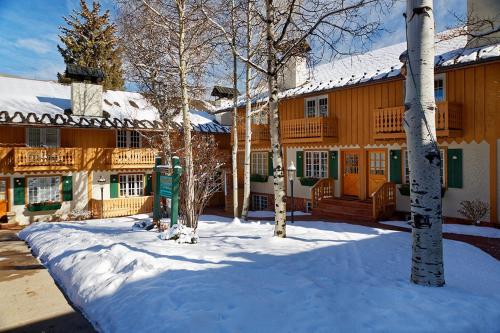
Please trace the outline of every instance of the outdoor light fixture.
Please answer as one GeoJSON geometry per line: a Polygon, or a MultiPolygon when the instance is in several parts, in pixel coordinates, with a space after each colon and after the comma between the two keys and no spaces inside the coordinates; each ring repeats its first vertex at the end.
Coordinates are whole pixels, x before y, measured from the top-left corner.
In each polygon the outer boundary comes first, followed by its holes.
{"type": "Polygon", "coordinates": [[[296,168],[292,160],[287,170],[289,182],[290,182],[291,196],[291,222],[294,223],[294,194],[293,190],[294,180],[296,173],[296,168]]]}
{"type": "Polygon", "coordinates": [[[101,175],[97,181],[99,183],[101,192],[101,218],[103,218],[103,196],[104,186],[106,182],[106,179],[101,175]]]}

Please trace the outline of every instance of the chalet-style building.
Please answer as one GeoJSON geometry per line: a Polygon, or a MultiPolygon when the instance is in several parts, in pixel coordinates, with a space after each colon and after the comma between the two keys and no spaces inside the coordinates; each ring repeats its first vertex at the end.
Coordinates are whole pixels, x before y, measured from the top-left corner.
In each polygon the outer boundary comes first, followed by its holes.
{"type": "MultiPolygon", "coordinates": [[[[409,212],[408,162],[403,125],[405,79],[401,72],[400,56],[406,49],[406,43],[401,43],[318,66],[309,78],[303,75],[305,63],[296,59],[284,75],[279,107],[281,140],[285,166],[293,161],[297,168],[297,179],[294,184],[295,207],[307,211],[339,218],[375,219],[395,210],[409,212]]],[[[477,199],[488,203],[491,208],[488,221],[498,222],[500,179],[499,149],[500,129],[500,42],[490,45],[475,44],[475,48],[466,48],[467,38],[463,36],[436,43],[435,72],[435,94],[438,110],[436,114],[437,135],[442,157],[443,213],[447,217],[461,218],[457,211],[461,201],[477,199]]],[[[273,210],[272,160],[267,115],[254,117],[252,127],[251,180],[251,200],[253,209],[273,210]]],[[[244,150],[244,120],[238,127],[240,151],[244,150]]],[[[239,171],[241,177],[243,153],[239,155],[241,164],[239,171]]],[[[244,106],[239,113],[244,119],[244,106]]]]}
{"type": "MultiPolygon", "coordinates": [[[[101,188],[103,192],[103,217],[109,217],[152,212],[152,170],[157,152],[144,137],[163,130],[156,109],[150,106],[140,94],[120,91],[103,91],[101,85],[77,82],[67,85],[51,82],[5,77],[0,77],[0,215],[21,224],[50,219],[56,214],[63,217],[81,211],[90,211],[94,217],[101,217],[101,188]]],[[[192,130],[213,135],[220,144],[221,149],[229,149],[229,128],[221,125],[208,112],[192,111],[192,130]]],[[[223,192],[219,197],[224,204],[223,192]]]]}

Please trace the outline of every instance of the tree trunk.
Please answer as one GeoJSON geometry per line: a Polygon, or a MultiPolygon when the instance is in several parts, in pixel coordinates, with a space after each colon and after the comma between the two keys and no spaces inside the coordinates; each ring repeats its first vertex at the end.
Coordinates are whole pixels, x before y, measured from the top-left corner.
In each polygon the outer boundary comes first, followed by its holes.
{"type": "MultiPolygon", "coordinates": [[[[236,93],[237,89],[237,56],[233,50],[233,117],[233,134],[232,157],[232,171],[233,193],[233,217],[236,218],[239,216],[239,206],[237,165],[238,137],[237,124],[238,126],[238,106],[237,108],[238,97],[236,93]]],[[[236,35],[234,18],[235,5],[234,0],[232,2],[231,15],[232,41],[233,47],[236,47],[236,35]]]]}
{"type": "Polygon", "coordinates": [[[277,52],[274,43],[275,38],[274,25],[275,19],[274,6],[271,0],[266,0],[267,31],[268,65],[268,73],[267,78],[268,82],[269,106],[270,139],[273,156],[273,185],[275,205],[275,228],[274,235],[282,238],[286,238],[286,207],[284,185],[284,172],[282,162],[282,152],[280,140],[279,121],[277,71],[276,66],[277,52]]]}
{"type": "Polygon", "coordinates": [[[194,178],[191,136],[191,126],[189,108],[188,90],[186,76],[186,61],[184,52],[185,50],[184,42],[185,36],[185,29],[184,4],[182,1],[178,4],[179,16],[179,71],[181,95],[181,106],[183,118],[184,155],[185,161],[186,190],[185,195],[186,219],[185,224],[189,227],[193,227],[195,218],[194,207],[194,178]]]}
{"type": "Polygon", "coordinates": [[[444,276],[442,246],[442,208],[440,175],[442,162],[436,139],[435,117],[436,107],[434,96],[434,21],[432,7],[432,0],[408,0],[406,13],[408,53],[406,64],[407,70],[404,125],[407,140],[409,168],[410,168],[412,232],[412,258],[411,281],[416,284],[430,286],[444,286],[444,276]]]}

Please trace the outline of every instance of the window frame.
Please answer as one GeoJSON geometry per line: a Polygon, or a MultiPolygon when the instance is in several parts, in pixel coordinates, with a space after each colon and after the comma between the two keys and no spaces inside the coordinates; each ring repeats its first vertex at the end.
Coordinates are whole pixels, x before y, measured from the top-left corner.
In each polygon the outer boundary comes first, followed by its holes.
{"type": "Polygon", "coordinates": [[[25,143],[27,147],[40,148],[44,147],[49,148],[59,148],[61,139],[60,130],[59,128],[49,127],[26,127],[25,132],[25,143]],[[48,129],[55,130],[56,132],[57,138],[55,146],[48,146],[47,143],[47,130],[50,130],[48,129]],[[31,138],[30,131],[33,130],[38,130],[39,132],[38,134],[39,138],[38,138],[40,145],[30,145],[30,136],[31,138]]]}
{"type": "Polygon", "coordinates": [[[439,74],[435,74],[434,79],[434,91],[435,103],[447,101],[446,100],[446,75],[445,73],[441,73],[439,74]],[[442,87],[443,89],[443,93],[442,98],[443,99],[437,100],[436,95],[436,81],[440,81],[440,80],[443,82],[442,87]]]}
{"type": "Polygon", "coordinates": [[[328,117],[329,115],[329,110],[328,95],[320,95],[318,96],[310,97],[304,99],[304,117],[307,118],[328,117]],[[321,115],[320,108],[320,100],[322,100],[325,99],[326,101],[326,113],[323,115],[321,115]],[[309,116],[308,109],[308,102],[311,102],[314,101],[314,115],[313,117],[309,116]]]}
{"type": "Polygon", "coordinates": [[[134,130],[131,130],[120,129],[116,130],[115,138],[115,142],[116,148],[124,148],[135,149],[142,148],[142,138],[139,132],[134,130]],[[138,145],[137,147],[133,147],[131,146],[132,142],[132,133],[137,133],[138,139],[138,145]],[[125,146],[120,146],[120,142],[123,138],[122,133],[125,133],[125,146]]]}
{"type": "MultiPolygon", "coordinates": [[[[118,174],[118,197],[121,198],[125,198],[140,197],[145,196],[145,193],[146,179],[145,175],[141,173],[121,173],[123,174],[118,174]],[[133,186],[133,190],[137,191],[138,194],[136,194],[130,195],[130,182],[129,178],[134,177],[138,177],[136,176],[141,176],[142,180],[142,187],[137,187],[133,186]],[[126,178],[125,184],[126,184],[125,188],[126,189],[122,189],[122,180],[121,182],[122,177],[126,178]],[[124,194],[123,196],[122,191],[123,190],[124,194]]],[[[138,180],[134,180],[135,183],[138,180]]]]}
{"type": "MultiPolygon", "coordinates": [[[[442,184],[441,184],[443,188],[447,188],[448,186],[447,173],[447,163],[448,163],[447,159],[447,155],[448,147],[438,147],[440,151],[441,155],[442,163],[442,184]]],[[[408,162],[407,155],[408,157],[408,150],[407,148],[403,148],[401,149],[402,153],[402,183],[405,184],[409,184],[409,179],[407,181],[407,174],[409,178],[409,172],[408,174],[406,170],[408,162]]]]}
{"type": "Polygon", "coordinates": [[[269,207],[269,199],[267,195],[259,194],[252,194],[252,210],[257,211],[263,211],[268,209],[269,207]],[[265,199],[266,204],[264,209],[263,210],[261,205],[263,201],[262,199],[265,199]],[[258,202],[256,201],[259,201],[259,205],[255,204],[258,202]],[[256,209],[257,207],[258,205],[260,209],[256,209]],[[259,198],[259,200],[256,200],[256,198],[259,198]]]}
{"type": "Polygon", "coordinates": [[[253,151],[255,152],[251,152],[250,163],[250,174],[253,175],[255,174],[263,176],[268,176],[268,156],[269,152],[265,151],[253,151]],[[258,167],[262,167],[262,173],[256,172],[255,173],[254,165],[254,161],[256,161],[257,160],[253,157],[257,155],[263,155],[262,159],[258,159],[260,163],[261,161],[263,165],[257,165],[257,171],[260,171],[258,167]]]}
{"type": "Polygon", "coordinates": [[[62,188],[62,177],[59,175],[49,175],[47,176],[30,176],[26,177],[26,178],[25,201],[27,205],[41,203],[49,202],[58,203],[62,203],[63,201],[62,188]],[[38,179],[41,178],[57,178],[58,180],[58,190],[57,192],[58,200],[50,201],[45,201],[31,202],[30,199],[30,180],[34,179],[38,179]]]}
{"type": "MultiPolygon", "coordinates": [[[[305,151],[304,152],[304,177],[307,178],[313,178],[324,179],[329,177],[329,164],[328,157],[329,155],[327,150],[307,150],[305,151]],[[313,168],[314,163],[313,163],[311,163],[311,167],[308,171],[308,155],[310,154],[314,154],[316,153],[320,154],[319,159],[320,163],[323,161],[325,162],[324,168],[322,168],[319,164],[318,172],[320,173],[320,177],[314,177],[313,174],[314,166],[313,168]],[[326,155],[324,159],[321,157],[321,153],[322,154],[326,155]],[[321,173],[322,174],[324,170],[324,177],[321,177],[321,173]],[[309,173],[307,172],[310,171],[309,173]]],[[[314,158],[313,157],[313,162],[314,162],[314,158]]]]}

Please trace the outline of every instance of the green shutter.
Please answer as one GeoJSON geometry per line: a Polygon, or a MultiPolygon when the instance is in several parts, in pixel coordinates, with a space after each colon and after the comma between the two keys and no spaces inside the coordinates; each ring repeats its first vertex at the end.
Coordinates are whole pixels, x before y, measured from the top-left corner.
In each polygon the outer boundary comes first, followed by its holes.
{"type": "Polygon", "coordinates": [[[25,203],[25,178],[14,178],[14,199],[13,204],[16,205],[24,205],[25,203]]]}
{"type": "Polygon", "coordinates": [[[336,180],[338,179],[338,152],[336,151],[329,151],[329,178],[332,178],[336,180]]]}
{"type": "Polygon", "coordinates": [[[447,158],[447,172],[448,184],[447,184],[449,188],[463,188],[463,166],[462,162],[463,156],[462,149],[448,149],[447,158]]]}
{"type": "Polygon", "coordinates": [[[63,201],[72,201],[73,199],[73,191],[72,180],[72,176],[63,176],[62,178],[63,186],[62,184],[62,188],[63,194],[62,192],[63,201]]]}
{"type": "Polygon", "coordinates": [[[401,184],[402,182],[402,169],[401,150],[391,150],[390,153],[390,181],[397,184],[401,184]]]}
{"type": "Polygon", "coordinates": [[[119,188],[118,179],[118,175],[111,175],[110,178],[110,198],[118,198],[119,196],[119,188]]]}
{"type": "Polygon", "coordinates": [[[268,176],[274,176],[273,159],[273,152],[268,152],[268,176]]]}
{"type": "Polygon", "coordinates": [[[151,195],[153,191],[152,186],[152,174],[146,174],[145,177],[146,177],[145,194],[147,196],[151,195]]]}
{"type": "Polygon", "coordinates": [[[303,169],[304,161],[303,157],[304,153],[303,151],[297,151],[296,154],[296,170],[297,168],[296,175],[298,177],[303,177],[304,175],[303,169]]]}

